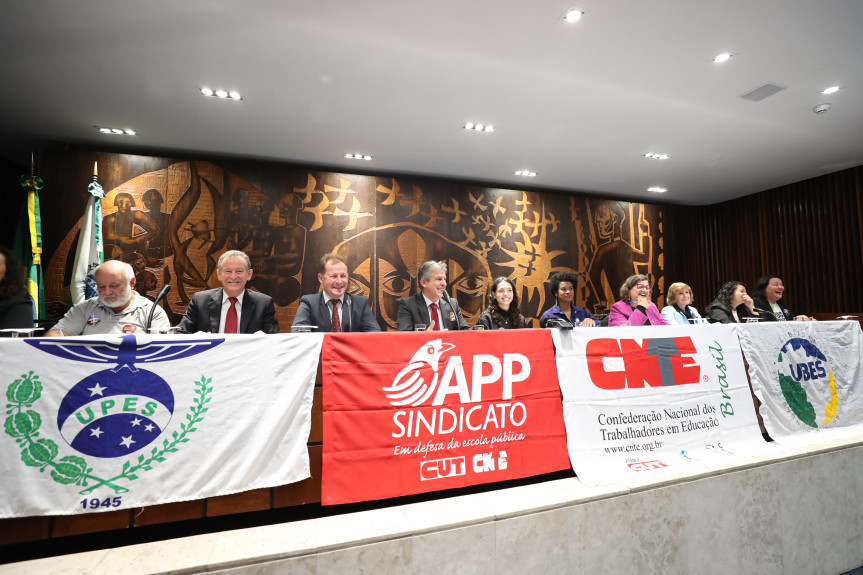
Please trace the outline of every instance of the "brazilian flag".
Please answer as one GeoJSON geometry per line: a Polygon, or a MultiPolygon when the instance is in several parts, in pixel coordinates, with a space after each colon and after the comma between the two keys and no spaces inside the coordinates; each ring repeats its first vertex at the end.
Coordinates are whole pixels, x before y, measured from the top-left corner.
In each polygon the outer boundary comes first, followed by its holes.
{"type": "Polygon", "coordinates": [[[44,186],[40,177],[32,176],[21,176],[19,183],[27,195],[26,201],[22,207],[22,212],[14,240],[13,248],[27,271],[27,289],[34,302],[34,319],[45,318],[45,308],[44,287],[42,267],[42,242],[40,204],[38,192],[44,186]]]}

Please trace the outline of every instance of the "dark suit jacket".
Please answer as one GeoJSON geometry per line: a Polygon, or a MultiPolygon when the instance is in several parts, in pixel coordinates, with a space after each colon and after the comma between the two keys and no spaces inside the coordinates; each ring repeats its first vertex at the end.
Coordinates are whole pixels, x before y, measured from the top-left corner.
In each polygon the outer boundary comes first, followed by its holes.
{"type": "MultiPolygon", "coordinates": [[[[397,319],[397,331],[413,331],[415,324],[431,325],[428,307],[421,291],[413,296],[399,300],[397,319]]],[[[457,300],[453,298],[446,299],[442,298],[438,301],[439,310],[443,323],[442,328],[450,330],[466,330],[470,329],[460,310],[457,300]],[[455,321],[451,320],[451,312],[455,317],[455,321]],[[451,302],[451,307],[447,302],[451,302]]]]}
{"type": "MultiPolygon", "coordinates": [[[[343,304],[340,309],[342,332],[380,332],[381,328],[375,319],[367,298],[350,294],[345,294],[343,304]]],[[[299,326],[317,326],[317,332],[332,332],[331,319],[332,315],[330,306],[324,303],[324,294],[320,293],[302,296],[292,327],[299,326]]]]}
{"type": "MultiPolygon", "coordinates": [[[[215,333],[219,331],[223,296],[223,287],[199,292],[193,296],[189,304],[185,315],[178,327],[177,333],[195,333],[199,331],[215,333]]],[[[260,331],[271,334],[280,332],[279,325],[275,315],[275,308],[273,299],[267,295],[245,289],[240,317],[239,333],[251,334],[260,331]]]]}

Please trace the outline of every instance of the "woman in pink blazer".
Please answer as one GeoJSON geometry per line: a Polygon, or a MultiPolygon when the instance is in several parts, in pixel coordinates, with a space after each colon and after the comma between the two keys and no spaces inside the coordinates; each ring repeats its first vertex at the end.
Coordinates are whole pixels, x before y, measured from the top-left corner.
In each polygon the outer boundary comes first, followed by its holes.
{"type": "Polygon", "coordinates": [[[610,310],[608,326],[630,325],[634,326],[647,325],[668,325],[668,321],[663,317],[655,304],[648,299],[653,288],[647,275],[638,274],[629,277],[622,285],[619,292],[620,300],[613,305],[610,310]]]}

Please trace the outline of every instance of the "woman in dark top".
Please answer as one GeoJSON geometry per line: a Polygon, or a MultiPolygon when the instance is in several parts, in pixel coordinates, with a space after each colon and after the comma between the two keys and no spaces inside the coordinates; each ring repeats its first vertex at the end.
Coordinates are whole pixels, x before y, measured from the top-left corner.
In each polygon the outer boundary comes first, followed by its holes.
{"type": "Polygon", "coordinates": [[[752,299],[746,292],[746,286],[742,282],[736,281],[726,282],[721,288],[715,300],[709,307],[707,313],[708,320],[712,323],[745,323],[748,318],[756,318],[762,321],[776,320],[767,314],[759,313],[756,309],[752,299]]]}
{"type": "Polygon", "coordinates": [[[804,315],[795,316],[789,309],[789,305],[784,298],[785,287],[781,278],[774,275],[765,275],[759,279],[753,291],[752,298],[754,300],[756,309],[772,314],[779,321],[812,321],[811,317],[804,315]]]}
{"type": "Polygon", "coordinates": [[[32,303],[26,289],[26,283],[24,269],[20,261],[12,251],[0,245],[0,329],[17,328],[32,328],[34,323],[32,303]]]}
{"type": "Polygon", "coordinates": [[[488,306],[479,319],[477,325],[481,325],[485,330],[496,329],[514,329],[526,327],[525,318],[520,314],[518,297],[513,281],[505,277],[497,277],[491,287],[488,306]]]}
{"type": "Polygon", "coordinates": [[[542,314],[540,319],[554,318],[567,321],[574,326],[591,327],[598,325],[587,310],[578,307],[574,304],[577,276],[570,272],[558,272],[549,277],[550,290],[556,301],[554,305],[542,314]]]}

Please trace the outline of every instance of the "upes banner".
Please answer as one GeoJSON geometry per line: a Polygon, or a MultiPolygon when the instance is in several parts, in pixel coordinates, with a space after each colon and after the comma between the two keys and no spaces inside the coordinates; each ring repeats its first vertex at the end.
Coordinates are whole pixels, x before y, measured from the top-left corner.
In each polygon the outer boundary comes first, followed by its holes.
{"type": "Polygon", "coordinates": [[[281,335],[93,336],[0,340],[0,373],[5,400],[4,425],[0,443],[0,517],[59,515],[128,509],[170,502],[191,500],[292,483],[310,476],[307,446],[315,379],[322,336],[314,334],[285,334],[281,335]]]}
{"type": "Polygon", "coordinates": [[[770,436],[777,441],[813,441],[817,431],[838,429],[863,423],[863,390],[861,386],[861,330],[858,321],[835,322],[778,322],[755,326],[740,333],[753,388],[761,403],[761,415],[770,436]]]}
{"type": "Polygon", "coordinates": [[[574,330],[565,332],[553,330],[562,392],[570,458],[574,469],[581,481],[589,485],[617,483],[628,484],[656,480],[661,474],[695,472],[713,465],[723,466],[764,450],[765,442],[761,436],[734,326],[669,326],[574,330]]]}
{"type": "Polygon", "coordinates": [[[322,504],[336,504],[393,497],[525,477],[568,468],[562,408],[549,330],[503,330],[486,332],[438,332],[359,334],[326,334],[322,353],[323,377],[323,442],[322,504]]]}

